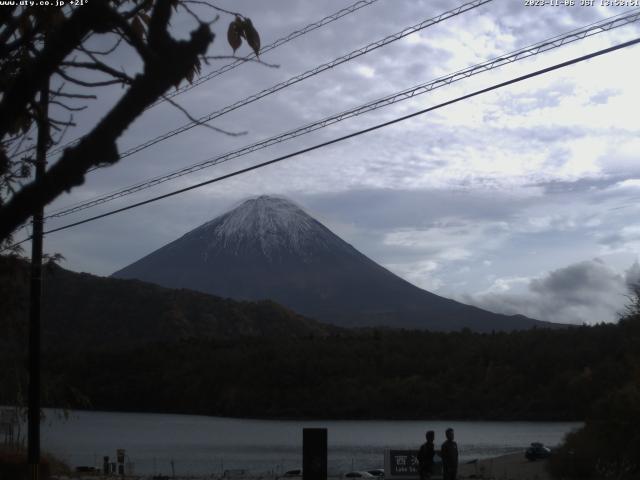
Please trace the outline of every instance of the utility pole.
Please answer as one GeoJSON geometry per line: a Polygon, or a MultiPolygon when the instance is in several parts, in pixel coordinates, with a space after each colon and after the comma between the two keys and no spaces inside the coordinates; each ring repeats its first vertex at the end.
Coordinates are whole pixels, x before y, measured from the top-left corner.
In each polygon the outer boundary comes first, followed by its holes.
{"type": "MultiPolygon", "coordinates": [[[[28,463],[30,480],[39,480],[40,450],[41,369],[41,311],[42,277],[43,235],[43,225],[44,207],[37,207],[33,215],[32,251],[31,256],[30,290],[29,329],[29,355],[28,364],[29,376],[28,399],[28,463]]],[[[44,175],[46,168],[46,155],[49,144],[49,125],[48,118],[49,96],[49,79],[41,90],[38,104],[37,121],[38,130],[35,167],[35,181],[38,182],[44,175]]]]}

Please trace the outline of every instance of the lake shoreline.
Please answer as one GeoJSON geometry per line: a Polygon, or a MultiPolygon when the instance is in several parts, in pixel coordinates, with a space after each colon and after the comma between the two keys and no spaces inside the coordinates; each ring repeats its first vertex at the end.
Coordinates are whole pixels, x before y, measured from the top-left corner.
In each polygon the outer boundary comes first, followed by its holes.
{"type": "Polygon", "coordinates": [[[547,460],[542,460],[530,461],[525,458],[524,450],[520,453],[508,454],[484,459],[471,463],[466,463],[459,466],[459,480],[470,478],[481,479],[520,480],[552,480],[551,475],[546,471],[547,460]]]}
{"type": "Polygon", "coordinates": [[[204,416],[72,411],[66,421],[49,410],[42,428],[42,448],[59,457],[74,469],[78,466],[102,467],[102,459],[108,455],[113,463],[117,449],[124,449],[133,473],[140,476],[157,474],[182,476],[189,475],[219,478],[225,471],[244,470],[247,476],[268,478],[301,467],[304,428],[326,428],[328,432],[329,474],[337,476],[353,470],[369,470],[383,467],[385,449],[416,450],[424,440],[425,430],[435,430],[437,446],[443,442],[446,428],[454,428],[460,449],[461,465],[470,460],[493,458],[515,453],[524,459],[524,450],[533,442],[540,442],[550,447],[559,445],[567,433],[581,427],[579,423],[497,422],[414,421],[285,421],[237,419],[204,416]]]}
{"type": "MultiPolygon", "coordinates": [[[[554,480],[546,469],[547,460],[527,461],[522,452],[498,456],[461,464],[459,468],[458,480],[474,479],[479,480],[490,480],[494,479],[505,480],[554,480]]],[[[275,475],[257,475],[222,476],[218,475],[168,476],[166,478],[174,480],[278,480],[286,477],[275,475]]],[[[110,476],[79,474],[65,475],[52,476],[50,480],[112,480],[116,477],[110,476]]],[[[136,475],[116,478],[124,480],[152,480],[154,475],[136,475]]],[[[341,476],[329,476],[327,480],[343,480],[341,476]]],[[[288,477],[294,480],[301,480],[303,477],[288,477]]]]}
{"type": "MultiPolygon", "coordinates": [[[[400,416],[386,416],[364,417],[353,416],[349,417],[295,416],[249,416],[219,415],[193,412],[173,411],[157,411],[138,409],[127,410],[102,408],[97,409],[77,407],[69,409],[46,405],[41,408],[56,411],[100,413],[129,414],[174,415],[216,418],[223,418],[233,420],[304,422],[339,421],[343,422],[354,421],[404,421],[437,422],[447,421],[456,422],[494,422],[569,423],[584,423],[584,419],[572,417],[562,418],[558,417],[502,416],[468,417],[463,416],[457,417],[444,416],[424,417],[400,416]]],[[[0,406],[0,408],[16,408],[13,406],[0,406]]]]}

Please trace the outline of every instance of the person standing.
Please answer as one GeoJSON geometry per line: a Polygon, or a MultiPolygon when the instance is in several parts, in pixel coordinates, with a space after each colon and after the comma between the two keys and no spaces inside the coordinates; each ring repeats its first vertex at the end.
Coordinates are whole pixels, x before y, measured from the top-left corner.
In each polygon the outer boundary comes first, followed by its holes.
{"type": "Polygon", "coordinates": [[[426,431],[425,438],[426,436],[426,442],[419,448],[417,459],[418,459],[419,467],[420,480],[429,480],[432,474],[433,468],[435,451],[434,446],[434,440],[435,436],[434,431],[426,431]]]}
{"type": "Polygon", "coordinates": [[[446,437],[446,441],[442,445],[440,455],[442,459],[443,469],[443,480],[457,480],[458,456],[458,449],[457,444],[454,440],[454,431],[452,428],[448,428],[445,433],[446,437]]]}

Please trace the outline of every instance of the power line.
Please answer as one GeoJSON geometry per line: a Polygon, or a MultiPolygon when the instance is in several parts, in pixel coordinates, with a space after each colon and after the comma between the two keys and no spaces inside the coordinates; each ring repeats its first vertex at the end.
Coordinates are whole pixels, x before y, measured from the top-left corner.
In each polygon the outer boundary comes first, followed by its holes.
{"type": "MultiPolygon", "coordinates": [[[[345,16],[355,12],[378,1],[379,0],[359,0],[351,5],[340,10],[289,34],[260,49],[260,54],[263,55],[272,50],[297,38],[333,22],[345,16]]],[[[193,80],[193,82],[166,94],[166,95],[147,108],[149,109],[174,97],[192,89],[214,78],[234,69],[248,61],[256,59],[255,53],[252,53],[245,57],[237,59],[205,75],[193,80]]],[[[49,155],[55,154],[70,146],[78,144],[82,136],[69,142],[50,151],[49,155]]]]}
{"type": "MultiPolygon", "coordinates": [[[[569,60],[552,66],[529,73],[501,83],[490,86],[456,98],[383,123],[306,148],[227,174],[177,190],[143,201],[53,229],[43,232],[49,234],[63,230],[148,204],[236,176],[306,153],[352,138],[410,119],[444,107],[517,83],[563,68],[640,43],[640,37],[636,39],[569,60]]],[[[18,244],[28,240],[28,238],[18,243],[18,244]]]]}
{"type": "MultiPolygon", "coordinates": [[[[293,32],[260,49],[260,56],[303,35],[335,21],[342,17],[374,3],[379,0],[361,0],[355,3],[303,28],[293,32]]],[[[165,98],[172,98],[229,71],[246,62],[257,58],[254,52],[243,58],[237,60],[193,81],[193,83],[186,85],[166,95],[165,98]]],[[[165,99],[159,99],[156,104],[166,101],[165,99]]]]}
{"type": "Polygon", "coordinates": [[[216,118],[275,93],[297,83],[359,57],[414,33],[476,8],[494,0],[473,0],[454,9],[445,12],[388,36],[314,68],[303,73],[295,76],[211,113],[203,116],[182,126],[165,133],[127,150],[120,154],[120,159],[125,158],[141,151],[155,144],[184,132],[204,123],[207,123],[216,118]]]}
{"type": "Polygon", "coordinates": [[[141,191],[180,177],[248,154],[317,130],[350,118],[420,95],[480,73],[533,56],[570,43],[640,20],[640,8],[630,13],[621,14],[537,43],[456,72],[376,100],[357,107],[255,143],[168,174],[153,178],[87,201],[81,202],[50,214],[45,218],[58,218],[141,191]]]}
{"type": "MultiPolygon", "coordinates": [[[[169,138],[228,113],[241,107],[265,97],[310,77],[360,56],[411,34],[478,7],[493,0],[475,0],[414,25],[394,34],[372,43],[305,72],[225,107],[200,118],[129,149],[120,154],[120,159],[125,158],[169,138]]],[[[94,167],[88,171],[93,171],[101,167],[94,167]]]]}

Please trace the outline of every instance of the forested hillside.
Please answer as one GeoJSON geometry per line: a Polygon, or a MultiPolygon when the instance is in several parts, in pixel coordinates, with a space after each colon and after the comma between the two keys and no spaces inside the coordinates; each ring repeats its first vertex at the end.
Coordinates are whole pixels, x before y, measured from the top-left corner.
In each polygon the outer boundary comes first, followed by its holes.
{"type": "MultiPolygon", "coordinates": [[[[56,267],[45,278],[44,361],[45,404],[110,410],[172,412],[251,417],[512,419],[554,419],[577,420],[607,416],[599,406],[613,393],[637,381],[640,345],[640,315],[631,315],[618,325],[487,333],[476,333],[466,330],[451,333],[384,329],[338,329],[314,322],[270,302],[235,302],[188,291],[175,291],[135,281],[109,279],[70,273],[56,267]]],[[[25,265],[13,262],[14,270],[5,268],[0,278],[2,336],[0,342],[0,404],[14,404],[26,392],[25,265]]]]}
{"type": "MultiPolygon", "coordinates": [[[[49,351],[88,350],[111,350],[131,348],[154,342],[168,342],[188,338],[234,338],[240,336],[288,336],[323,335],[340,330],[304,317],[271,301],[241,302],[183,289],[170,289],[139,281],[115,279],[68,271],[56,265],[50,265],[44,273],[42,307],[43,349],[49,351]]],[[[24,340],[28,300],[28,262],[16,258],[0,256],[0,327],[6,334],[0,338],[0,346],[7,342],[19,342],[20,337],[24,340]]]]}
{"type": "Polygon", "coordinates": [[[570,329],[488,334],[369,330],[325,337],[213,340],[192,340],[168,344],[158,344],[119,353],[88,353],[49,356],[45,363],[51,375],[64,378],[84,392],[97,409],[173,412],[252,417],[511,419],[549,419],[582,420],[598,413],[593,405],[630,381],[634,354],[639,342],[637,322],[570,329]]]}

